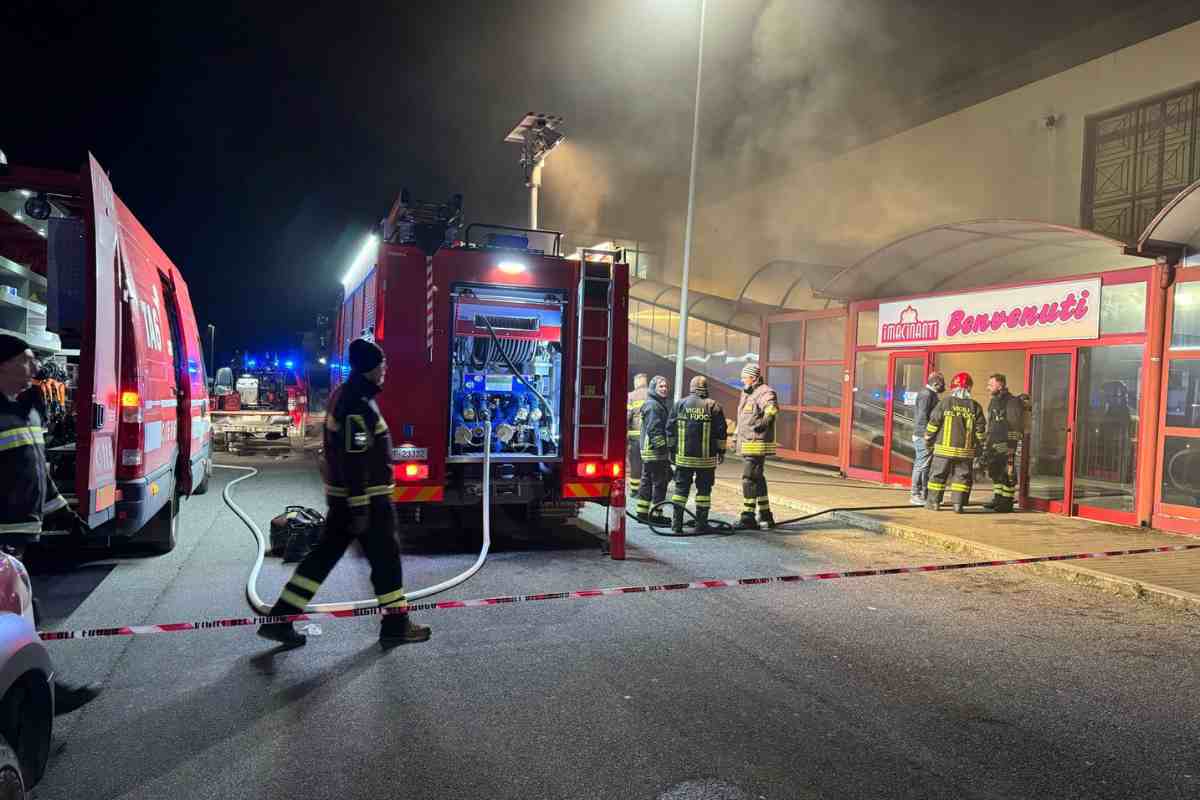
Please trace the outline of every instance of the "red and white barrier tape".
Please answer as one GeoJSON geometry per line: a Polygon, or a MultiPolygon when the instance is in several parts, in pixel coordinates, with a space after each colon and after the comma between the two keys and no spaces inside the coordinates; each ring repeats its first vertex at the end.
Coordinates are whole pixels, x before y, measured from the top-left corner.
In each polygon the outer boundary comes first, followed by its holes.
{"type": "Polygon", "coordinates": [[[977,568],[1014,566],[1042,563],[1200,550],[1200,544],[1179,544],[1175,545],[1084,553],[1060,554],[1009,559],[827,572],[799,575],[704,580],[691,582],[654,585],[615,587],[461,600],[433,601],[392,608],[368,608],[290,615],[216,619],[201,621],[60,631],[43,631],[38,634],[44,641],[155,634],[255,626],[265,623],[305,621],[320,618],[348,618],[410,612],[481,607],[550,600],[581,599],[670,591],[727,588],[783,583],[793,583],[892,575],[950,571],[977,568]]]}

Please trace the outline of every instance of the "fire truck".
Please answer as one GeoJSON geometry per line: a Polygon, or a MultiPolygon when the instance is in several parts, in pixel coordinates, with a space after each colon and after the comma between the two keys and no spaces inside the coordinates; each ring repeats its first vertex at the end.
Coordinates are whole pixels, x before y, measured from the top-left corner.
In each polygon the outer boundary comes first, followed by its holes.
{"type": "Polygon", "coordinates": [[[232,452],[249,440],[287,441],[292,450],[302,450],[308,418],[308,389],[303,376],[295,367],[295,361],[263,360],[261,367],[258,358],[246,357],[234,380],[234,370],[229,367],[218,368],[214,388],[214,408],[211,413],[213,442],[232,452]]]}
{"type": "Polygon", "coordinates": [[[382,346],[388,358],[387,381],[377,400],[393,437],[396,488],[392,496],[404,522],[436,527],[474,516],[461,513],[483,501],[482,456],[486,447],[491,456],[491,503],[532,526],[558,524],[577,515],[583,502],[607,505],[615,479],[623,479],[626,430],[623,398],[627,356],[628,268],[620,252],[585,252],[582,261],[562,257],[562,233],[474,224],[463,227],[461,195],[446,203],[413,203],[404,191],[363,247],[343,280],[344,293],[334,337],[331,385],[348,376],[347,352],[352,339],[368,336],[382,346]]]}

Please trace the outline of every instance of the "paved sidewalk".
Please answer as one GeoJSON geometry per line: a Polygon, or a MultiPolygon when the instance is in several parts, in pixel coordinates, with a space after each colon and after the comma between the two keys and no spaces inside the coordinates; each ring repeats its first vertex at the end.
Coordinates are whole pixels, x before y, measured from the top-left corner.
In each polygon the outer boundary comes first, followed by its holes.
{"type": "MultiPolygon", "coordinates": [[[[833,513],[816,521],[835,518],[853,526],[939,546],[974,557],[1004,559],[1060,553],[1089,552],[1197,542],[1196,538],[1034,512],[996,515],[974,507],[961,516],[948,509],[937,513],[909,505],[901,509],[833,513]]],[[[1051,563],[1028,567],[1056,577],[1118,593],[1200,613],[1200,550],[1179,553],[1131,556],[1085,562],[1051,563]]],[[[768,463],[767,476],[775,518],[779,520],[829,508],[896,505],[908,503],[908,489],[841,478],[820,470],[768,463]]],[[[718,470],[717,490],[741,495],[741,461],[733,457],[718,470]]],[[[991,498],[978,491],[972,499],[980,503],[991,498]]]]}

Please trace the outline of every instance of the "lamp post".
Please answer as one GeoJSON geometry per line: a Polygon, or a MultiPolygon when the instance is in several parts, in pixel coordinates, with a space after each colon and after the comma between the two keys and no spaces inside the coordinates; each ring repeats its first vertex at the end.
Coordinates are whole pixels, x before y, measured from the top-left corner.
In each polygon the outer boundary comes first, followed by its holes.
{"type": "Polygon", "coordinates": [[[523,168],[525,183],[530,190],[530,229],[538,229],[538,197],[545,160],[550,151],[562,143],[566,137],[556,129],[563,123],[562,117],[544,113],[528,112],[505,138],[504,142],[521,144],[521,157],[519,162],[523,168]]]}
{"type": "Polygon", "coordinates": [[[686,352],[686,340],[688,317],[688,303],[690,260],[692,240],[699,131],[703,52],[706,0],[700,0],[700,12],[698,53],[693,128],[691,148],[687,207],[685,224],[683,264],[681,286],[674,394],[677,402],[683,395],[682,387],[686,352]]]}
{"type": "Polygon", "coordinates": [[[217,369],[215,346],[215,325],[210,322],[207,326],[210,337],[210,351],[211,367],[215,376],[216,367],[217,369]]]}

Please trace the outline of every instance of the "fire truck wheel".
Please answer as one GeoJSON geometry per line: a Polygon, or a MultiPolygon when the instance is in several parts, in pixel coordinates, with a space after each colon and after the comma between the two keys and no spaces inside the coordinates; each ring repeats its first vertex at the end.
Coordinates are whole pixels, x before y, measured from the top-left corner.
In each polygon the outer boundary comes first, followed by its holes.
{"type": "Polygon", "coordinates": [[[171,552],[177,544],[177,500],[173,495],[163,507],[146,525],[143,534],[146,543],[156,554],[165,554],[171,552]]]}

